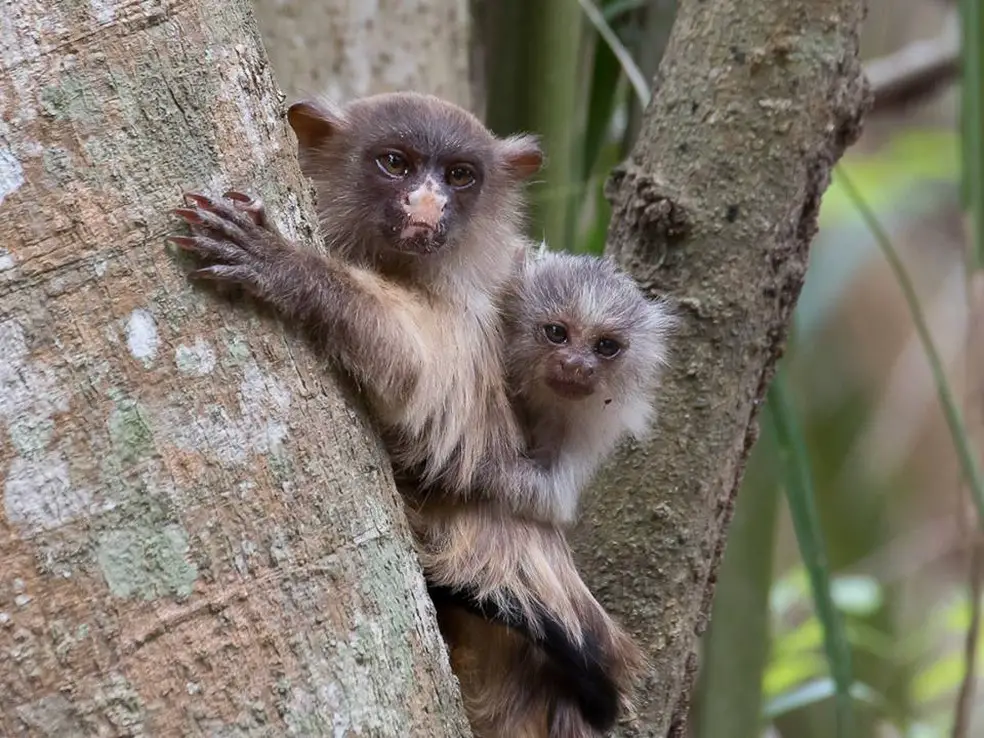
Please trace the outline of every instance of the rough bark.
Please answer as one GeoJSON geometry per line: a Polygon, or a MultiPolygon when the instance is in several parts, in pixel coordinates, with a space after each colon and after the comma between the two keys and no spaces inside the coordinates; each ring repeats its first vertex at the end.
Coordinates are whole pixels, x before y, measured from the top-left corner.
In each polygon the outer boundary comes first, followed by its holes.
{"type": "Polygon", "coordinates": [[[383,455],[362,417],[300,340],[288,340],[276,320],[188,285],[179,259],[164,247],[163,236],[177,227],[166,215],[184,190],[255,186],[286,233],[311,240],[312,210],[283,121],[282,105],[247,0],[183,0],[130,3],[6,2],[0,33],[0,473],[4,505],[0,525],[0,730],[3,735],[272,735],[458,736],[467,734],[458,695],[383,455]]]}
{"type": "Polygon", "coordinates": [[[340,102],[372,93],[408,89],[437,95],[473,110],[480,99],[471,88],[469,73],[469,0],[329,0],[298,2],[279,0],[255,0],[257,18],[267,50],[282,87],[291,98],[322,93],[340,102]]]}
{"type": "Polygon", "coordinates": [[[575,542],[588,579],[601,598],[646,643],[654,664],[637,728],[625,728],[625,735],[662,736],[679,733],[696,666],[695,645],[707,621],[716,572],[747,454],[757,435],[756,416],[783,346],[791,313],[802,286],[820,201],[834,163],[857,136],[867,94],[858,57],[858,34],[863,15],[862,0],[692,0],[682,2],[639,138],[627,163],[613,174],[609,188],[614,210],[607,249],[645,285],[678,298],[682,322],[661,400],[661,415],[653,441],[624,449],[592,492],[575,542]]]}

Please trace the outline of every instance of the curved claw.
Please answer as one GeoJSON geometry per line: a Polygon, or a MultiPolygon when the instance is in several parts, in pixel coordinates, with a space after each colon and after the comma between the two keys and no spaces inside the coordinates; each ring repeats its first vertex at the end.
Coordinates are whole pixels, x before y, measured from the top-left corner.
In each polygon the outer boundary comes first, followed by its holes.
{"type": "Polygon", "coordinates": [[[233,265],[217,264],[194,270],[189,273],[189,277],[196,279],[251,284],[255,282],[252,270],[248,267],[240,265],[233,265]]]}
{"type": "Polygon", "coordinates": [[[190,223],[197,224],[202,224],[203,220],[200,214],[197,210],[190,208],[177,208],[171,210],[170,213],[190,223]]]}
{"type": "Polygon", "coordinates": [[[180,248],[190,251],[197,251],[196,244],[196,239],[192,237],[179,235],[173,235],[169,234],[164,240],[174,244],[180,248]]]}
{"type": "Polygon", "coordinates": [[[202,194],[187,192],[183,194],[183,199],[191,201],[203,209],[210,209],[215,206],[213,200],[207,196],[202,194]]]}
{"type": "Polygon", "coordinates": [[[240,212],[247,214],[256,225],[262,227],[266,227],[267,222],[264,203],[261,199],[255,198],[238,191],[231,190],[223,194],[224,198],[234,201],[236,203],[236,209],[240,212]]]}

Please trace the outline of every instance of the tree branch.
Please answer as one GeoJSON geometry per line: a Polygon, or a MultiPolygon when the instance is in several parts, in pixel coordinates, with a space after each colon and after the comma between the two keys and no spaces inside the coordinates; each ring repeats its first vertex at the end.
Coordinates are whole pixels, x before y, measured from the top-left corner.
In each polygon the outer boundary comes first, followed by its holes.
{"type": "Polygon", "coordinates": [[[831,168],[857,136],[868,97],[858,55],[859,31],[864,12],[861,0],[807,0],[777,3],[772,0],[722,0],[713,4],[694,0],[681,6],[636,146],[626,164],[613,174],[608,188],[614,211],[607,249],[650,290],[671,295],[680,303],[681,325],[663,392],[660,424],[652,442],[624,449],[588,500],[584,521],[573,537],[588,580],[603,601],[648,647],[653,666],[637,725],[626,727],[622,735],[666,736],[671,725],[681,726],[690,687],[696,639],[706,626],[714,581],[744,464],[757,435],[756,417],[784,345],[788,324],[802,285],[822,194],[828,184],[831,168]]]}
{"type": "Polygon", "coordinates": [[[954,710],[954,720],[951,738],[967,738],[971,726],[974,694],[976,683],[976,664],[980,634],[982,579],[984,579],[984,549],[979,534],[976,530],[970,532],[971,544],[968,593],[970,613],[970,620],[964,646],[964,672],[954,710]]]}
{"type": "Polygon", "coordinates": [[[874,98],[873,112],[883,112],[907,105],[939,92],[942,86],[956,78],[960,73],[959,34],[950,27],[936,38],[916,41],[891,54],[868,62],[865,66],[865,74],[869,80],[874,98]]]}

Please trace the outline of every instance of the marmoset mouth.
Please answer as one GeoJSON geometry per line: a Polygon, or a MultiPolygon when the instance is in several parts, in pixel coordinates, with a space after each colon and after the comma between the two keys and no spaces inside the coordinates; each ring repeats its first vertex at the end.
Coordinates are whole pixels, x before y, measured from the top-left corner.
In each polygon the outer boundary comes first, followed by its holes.
{"type": "Polygon", "coordinates": [[[421,235],[434,233],[436,229],[432,224],[419,221],[410,221],[403,229],[400,234],[400,238],[412,238],[421,235]]]}
{"type": "Polygon", "coordinates": [[[548,378],[546,381],[547,385],[557,394],[566,399],[582,399],[591,395],[594,393],[594,386],[587,383],[557,378],[548,378]]]}
{"type": "Polygon", "coordinates": [[[397,247],[400,252],[422,254],[430,254],[440,251],[447,241],[446,234],[426,224],[410,224],[400,232],[397,247]]]}

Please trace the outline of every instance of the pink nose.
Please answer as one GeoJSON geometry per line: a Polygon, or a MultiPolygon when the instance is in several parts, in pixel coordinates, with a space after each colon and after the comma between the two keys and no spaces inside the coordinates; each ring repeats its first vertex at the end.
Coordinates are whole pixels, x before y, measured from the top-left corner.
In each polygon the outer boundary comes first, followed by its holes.
{"type": "Polygon", "coordinates": [[[411,223],[423,225],[436,229],[440,223],[448,198],[426,183],[409,193],[404,204],[404,209],[411,223]]]}
{"type": "Polygon", "coordinates": [[[581,356],[567,356],[562,361],[562,366],[565,372],[569,373],[584,379],[592,377],[594,373],[594,367],[593,363],[581,356]]]}

